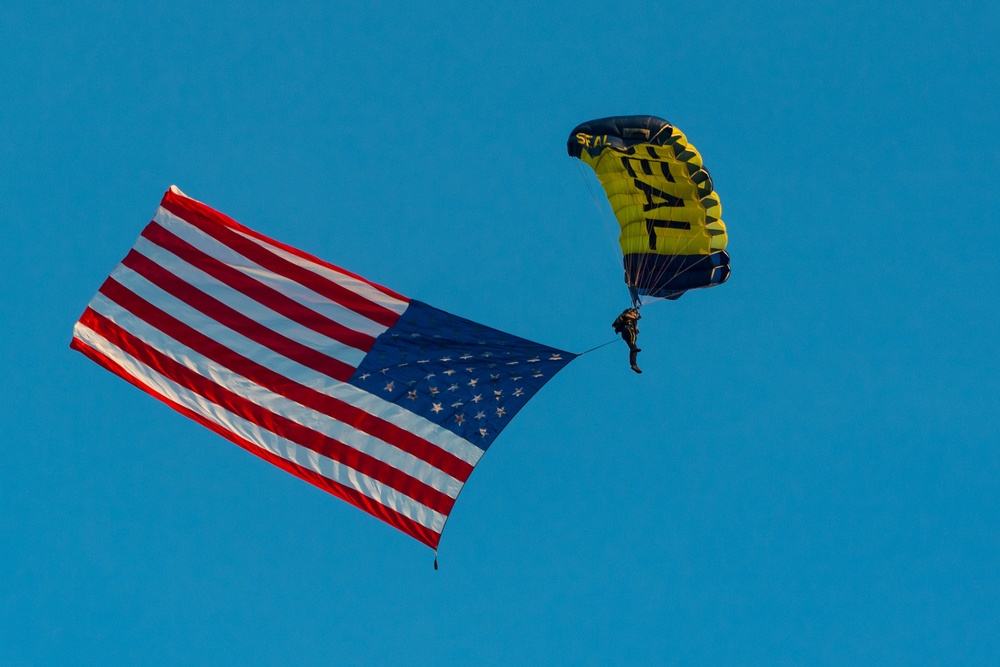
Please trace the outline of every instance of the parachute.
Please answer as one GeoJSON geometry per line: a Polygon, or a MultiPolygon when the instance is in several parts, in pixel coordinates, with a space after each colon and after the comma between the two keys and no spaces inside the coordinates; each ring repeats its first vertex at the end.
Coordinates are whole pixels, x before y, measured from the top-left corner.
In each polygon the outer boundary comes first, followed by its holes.
{"type": "Polygon", "coordinates": [[[721,218],[721,203],[700,155],[682,132],[664,120],[653,116],[621,116],[594,120],[580,124],[571,132],[567,145],[569,155],[578,158],[594,170],[604,189],[620,228],[619,240],[627,285],[635,307],[649,298],[677,299],[688,290],[716,286],[726,281],[730,274],[730,258],[725,250],[728,240],[726,227],[721,218]]]}

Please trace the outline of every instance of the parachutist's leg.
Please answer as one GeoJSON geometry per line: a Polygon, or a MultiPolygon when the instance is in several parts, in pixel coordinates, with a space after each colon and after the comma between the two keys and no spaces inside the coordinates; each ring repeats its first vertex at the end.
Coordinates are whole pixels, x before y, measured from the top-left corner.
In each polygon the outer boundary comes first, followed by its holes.
{"type": "Polygon", "coordinates": [[[638,373],[643,372],[636,366],[636,354],[640,351],[638,347],[636,347],[636,332],[626,329],[620,332],[623,340],[628,345],[630,352],[630,365],[633,370],[638,373]]]}
{"type": "Polygon", "coordinates": [[[623,337],[628,345],[630,350],[630,366],[637,374],[642,372],[637,365],[637,355],[640,350],[636,344],[637,337],[635,332],[629,331],[627,339],[623,334],[623,337]]]}
{"type": "Polygon", "coordinates": [[[642,371],[638,368],[637,363],[637,355],[640,349],[633,347],[630,351],[630,365],[631,369],[637,373],[642,373],[642,371]]]}

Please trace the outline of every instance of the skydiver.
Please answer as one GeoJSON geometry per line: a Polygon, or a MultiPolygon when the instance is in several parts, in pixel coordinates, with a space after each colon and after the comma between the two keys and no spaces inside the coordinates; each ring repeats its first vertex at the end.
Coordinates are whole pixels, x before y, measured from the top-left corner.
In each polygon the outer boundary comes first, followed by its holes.
{"type": "Polygon", "coordinates": [[[637,308],[631,307],[623,311],[614,321],[612,325],[615,332],[620,334],[629,347],[630,353],[630,365],[632,370],[637,373],[642,373],[637,364],[637,355],[641,350],[636,344],[638,333],[638,320],[642,318],[637,308]]]}

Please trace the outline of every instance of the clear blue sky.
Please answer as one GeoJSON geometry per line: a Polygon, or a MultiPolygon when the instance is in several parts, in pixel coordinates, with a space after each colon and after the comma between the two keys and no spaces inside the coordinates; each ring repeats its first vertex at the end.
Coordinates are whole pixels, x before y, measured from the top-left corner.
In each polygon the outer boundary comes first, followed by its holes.
{"type": "Polygon", "coordinates": [[[0,10],[0,212],[4,224],[2,326],[4,453],[0,471],[0,663],[7,665],[131,664],[350,665],[401,664],[988,665],[1000,654],[1000,502],[997,207],[1000,10],[975,2],[550,3],[171,3],[164,2],[19,2],[0,10]],[[581,351],[612,339],[609,323],[628,302],[609,235],[579,165],[565,155],[565,136],[581,120],[635,112],[659,115],[679,126],[702,152],[723,201],[734,271],[728,284],[644,309],[641,377],[630,372],[622,342],[571,363],[512,423],[473,474],[445,530],[437,573],[430,550],[386,525],[243,452],[69,350],[72,323],[149,219],[170,184],[255,228],[439,308],[564,349],[581,351]]]}

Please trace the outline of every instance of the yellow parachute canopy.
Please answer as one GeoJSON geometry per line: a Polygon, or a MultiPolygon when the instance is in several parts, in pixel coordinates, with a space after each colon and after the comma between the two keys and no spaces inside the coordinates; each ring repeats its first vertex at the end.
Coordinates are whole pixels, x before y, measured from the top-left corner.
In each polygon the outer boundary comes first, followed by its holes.
{"type": "Polygon", "coordinates": [[[640,302],[642,296],[676,298],[687,290],[717,285],[729,278],[729,256],[725,251],[728,239],[726,227],[721,218],[721,203],[700,155],[682,132],[662,119],[650,116],[621,116],[590,121],[574,128],[567,142],[568,152],[590,166],[596,173],[606,193],[621,230],[619,238],[625,270],[625,279],[635,301],[640,302]]]}

